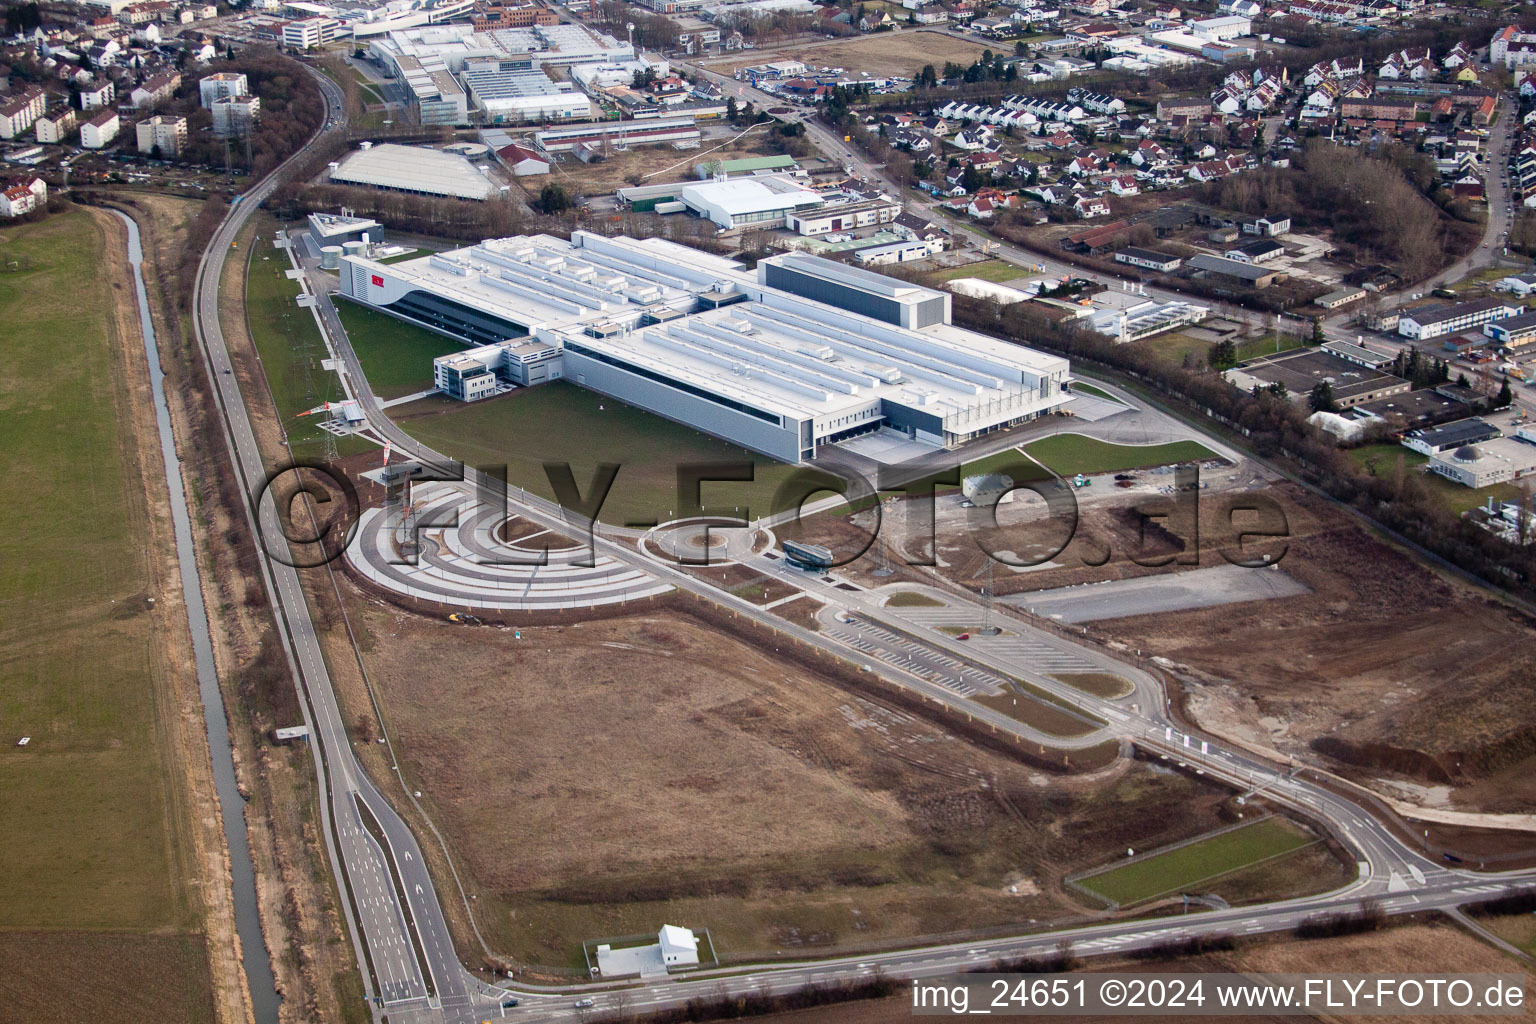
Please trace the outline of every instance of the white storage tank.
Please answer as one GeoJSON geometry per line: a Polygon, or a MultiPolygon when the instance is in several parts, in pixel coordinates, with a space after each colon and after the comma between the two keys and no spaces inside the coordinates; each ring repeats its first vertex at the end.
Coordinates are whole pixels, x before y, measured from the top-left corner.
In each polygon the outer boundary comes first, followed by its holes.
{"type": "Polygon", "coordinates": [[[338,270],[344,250],[342,246],[334,245],[329,245],[321,247],[321,268],[327,270],[338,270]]]}
{"type": "Polygon", "coordinates": [[[345,255],[354,257],[365,258],[367,254],[367,247],[365,242],[353,240],[343,243],[343,248],[345,255]]]}

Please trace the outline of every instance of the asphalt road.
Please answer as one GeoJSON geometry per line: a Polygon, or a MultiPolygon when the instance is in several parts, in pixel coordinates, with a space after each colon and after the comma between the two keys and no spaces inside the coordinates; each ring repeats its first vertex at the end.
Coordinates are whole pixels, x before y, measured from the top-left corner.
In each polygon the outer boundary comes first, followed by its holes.
{"type": "MultiPolygon", "coordinates": [[[[291,669],[299,682],[316,761],[317,780],[326,797],[325,843],[332,868],[348,906],[354,948],[375,1013],[387,1010],[393,1020],[410,1019],[409,1010],[428,1010],[430,1020],[474,1020],[476,1005],[485,1005],[480,983],[458,961],[436,892],[414,835],[358,764],[334,692],[297,571],[280,558],[264,557],[262,575],[287,644],[291,669]]],[[[233,462],[244,491],[254,499],[264,495],[265,468],[231,363],[218,315],[218,288],[225,261],[246,221],[279,181],[276,173],[242,196],[216,233],[202,259],[196,286],[195,328],[215,389],[233,462]]],[[[253,510],[246,506],[254,534],[269,539],[272,553],[283,550],[283,532],[269,494],[253,510]]],[[[334,83],[316,74],[331,116],[341,117],[341,96],[334,83]]]]}
{"type": "MultiPolygon", "coordinates": [[[[1020,672],[1064,701],[1102,718],[1144,747],[1245,788],[1264,784],[1266,796],[1328,823],[1361,860],[1360,879],[1328,895],[1155,922],[1127,922],[971,944],[956,944],[875,955],[709,972],[626,988],[622,997],[592,986],[525,992],[515,1016],[529,1021],[577,1016],[573,993],[590,991],[599,1008],[652,1008],[676,1004],[700,992],[785,991],[813,981],[860,977],[878,968],[901,976],[922,977],[989,963],[998,957],[1050,951],[1064,935],[1083,952],[1131,949],[1189,935],[1288,929],[1315,912],[1353,907],[1365,896],[1380,897],[1388,912],[1454,905],[1536,880],[1536,871],[1493,876],[1446,870],[1420,856],[1354,802],[1238,751],[1213,748],[1197,758],[1168,720],[1162,693],[1150,675],[1047,633],[1032,630],[1038,643],[1063,646],[1132,680],[1136,691],[1117,702],[1093,698],[940,633],[922,638],[926,657],[937,654],[987,670],[1020,672]]],[[[454,952],[443,913],[415,837],[359,765],[353,754],[296,570],[269,556],[260,564],[301,689],[315,749],[317,778],[327,797],[326,851],[348,902],[353,942],[376,1018],[387,1010],[391,1021],[472,1021],[500,1012],[494,993],[463,969],[454,952]]],[[[196,289],[196,330],[216,391],[233,460],[247,493],[259,495],[265,471],[219,325],[217,304],[220,273],[235,236],[278,180],[272,176],[253,188],[229,214],[203,257],[196,289]]],[[[793,625],[673,567],[656,563],[629,545],[598,532],[596,544],[605,552],[799,641],[847,656],[853,649],[793,625]]],[[[372,429],[406,455],[440,463],[445,460],[395,427],[372,395],[344,333],[331,337],[372,429]]],[[[875,598],[806,576],[798,582],[847,608],[864,622],[897,625],[875,598]]],[[[871,670],[934,699],[977,713],[964,694],[881,663],[871,670]]],[[[560,531],[585,525],[548,502],[512,496],[514,512],[560,531]]],[[[259,536],[282,537],[273,502],[268,498],[246,512],[259,536]]],[[[340,109],[339,90],[317,75],[331,111],[340,109]]],[[[1005,718],[998,728],[1021,725],[1005,718]]]]}

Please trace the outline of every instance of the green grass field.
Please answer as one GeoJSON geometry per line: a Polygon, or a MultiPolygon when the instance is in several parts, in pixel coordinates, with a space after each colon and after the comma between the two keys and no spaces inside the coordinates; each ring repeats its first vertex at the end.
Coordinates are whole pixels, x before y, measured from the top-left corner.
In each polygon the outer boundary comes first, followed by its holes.
{"type": "Polygon", "coordinates": [[[5,230],[0,265],[13,258],[27,270],[0,274],[0,321],[6,325],[0,355],[0,464],[26,497],[12,502],[0,549],[5,571],[0,574],[0,723],[0,822],[0,928],[183,928],[195,924],[172,826],[179,812],[157,723],[156,638],[144,613],[151,583],[143,548],[141,487],[122,448],[127,395],[114,379],[123,369],[109,332],[113,296],[99,263],[107,238],[87,215],[75,213],[5,230]],[[33,738],[25,749],[14,745],[22,734],[33,738]]]}
{"type": "Polygon", "coordinates": [[[1110,401],[1119,402],[1117,398],[1102,389],[1092,385],[1077,381],[1072,384],[1071,389],[1073,393],[1080,393],[1089,395],[1110,401]]]}
{"type": "Polygon", "coordinates": [[[1025,446],[1024,451],[1060,475],[1095,474],[1147,468],[1210,459],[1216,454],[1197,441],[1187,440],[1145,446],[1116,444],[1079,434],[1062,433],[1046,437],[1025,446]]]}
{"type": "Polygon", "coordinates": [[[382,398],[393,398],[432,387],[432,361],[436,357],[465,349],[465,343],[435,333],[349,301],[339,300],[337,304],[338,314],[374,392],[382,398]]]}
{"type": "MultiPolygon", "coordinates": [[[[467,405],[436,396],[390,409],[400,427],[440,452],[471,465],[506,465],[510,484],[553,499],[543,462],[569,463],[581,494],[586,495],[598,463],[618,463],[621,467],[597,518],[610,524],[669,519],[698,512],[678,507],[678,466],[709,463],[751,463],[754,475],[752,482],[715,482],[702,485],[704,506],[733,515],[744,505],[754,519],[772,512],[776,489],[800,470],[562,380],[467,405]]],[[[819,480],[830,482],[826,474],[817,474],[819,480]]]]}
{"type": "MultiPolygon", "coordinates": [[[[297,456],[317,456],[324,435],[318,425],[322,416],[301,418],[297,415],[326,401],[336,401],[344,397],[336,374],[321,365],[328,355],[311,311],[297,306],[298,284],[285,276],[290,267],[286,253],[271,246],[273,222],[266,220],[249,247],[246,287],[247,324],[261,359],[262,367],[284,430],[297,456]]],[[[363,441],[340,439],[338,452],[344,456],[372,447],[363,441]]]]}
{"type": "Polygon", "coordinates": [[[1310,845],[1319,840],[1284,818],[1272,817],[1123,866],[1115,867],[1078,879],[1077,884],[1122,907],[1179,892],[1207,891],[1210,883],[1220,877],[1310,845]]]}
{"type": "MultiPolygon", "coordinates": [[[[211,1021],[214,1016],[193,852],[183,838],[191,828],[170,717],[177,713],[161,648],[167,643],[147,601],[157,595],[144,531],[148,514],[136,460],[151,459],[150,473],[161,471],[155,436],[134,437],[124,350],[113,334],[114,292],[101,260],[110,239],[87,213],[76,212],[6,229],[0,237],[0,267],[15,262],[22,270],[0,274],[0,322],[5,323],[0,372],[0,465],[19,488],[0,545],[0,723],[0,976],[5,978],[0,1020],[211,1021]]],[[[136,319],[125,345],[139,346],[136,319]]]]}
{"type": "Polygon", "coordinates": [[[1028,276],[1034,271],[997,259],[992,259],[963,266],[934,271],[926,275],[924,279],[927,284],[934,287],[946,282],[963,278],[977,278],[991,282],[999,283],[1028,276]]]}
{"type": "Polygon", "coordinates": [[[1377,476],[1386,476],[1394,472],[1400,460],[1405,470],[1414,472],[1432,496],[1451,512],[1459,514],[1485,504],[1490,497],[1498,501],[1513,501],[1520,497],[1520,487],[1510,483],[1501,483],[1478,489],[1470,489],[1436,474],[1421,471],[1430,460],[1427,456],[1393,443],[1384,443],[1348,449],[1348,453],[1353,460],[1377,476]]]}

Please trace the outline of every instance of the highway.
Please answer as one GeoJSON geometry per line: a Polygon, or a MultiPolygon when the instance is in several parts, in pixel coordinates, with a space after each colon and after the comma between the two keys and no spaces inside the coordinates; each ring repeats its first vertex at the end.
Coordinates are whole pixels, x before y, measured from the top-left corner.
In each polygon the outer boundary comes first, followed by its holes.
{"type": "MultiPolygon", "coordinates": [[[[194,329],[212,379],[234,468],[246,495],[263,498],[256,508],[245,507],[254,536],[268,538],[260,568],[286,646],[291,670],[299,685],[315,757],[317,780],[326,800],[324,838],[330,865],[347,907],[354,949],[375,1014],[387,1010],[392,1020],[411,1020],[411,1011],[428,1011],[423,1020],[478,1020],[474,1009],[491,999],[460,963],[416,838],[356,761],[296,568],[271,555],[284,550],[283,532],[271,494],[264,491],[266,470],[223,335],[218,314],[218,289],[226,258],[248,219],[280,180],[281,168],[242,196],[216,232],[200,263],[195,289],[194,329]]],[[[316,74],[331,116],[342,120],[340,91],[329,79],[316,74]]]]}
{"type": "MultiPolygon", "coordinates": [[[[315,753],[317,779],[326,799],[325,844],[332,871],[340,885],[354,948],[374,1014],[395,1021],[470,1021],[501,1013],[499,993],[464,970],[453,948],[444,914],[416,837],[356,761],[296,569],[287,564],[277,510],[268,496],[246,512],[255,535],[275,540],[263,553],[261,570],[300,690],[315,753]]],[[[1536,880],[1536,871],[1488,875],[1446,869],[1424,859],[1354,802],[1240,752],[1212,748],[1198,760],[1198,770],[1245,788],[1267,781],[1266,796],[1327,824],[1360,859],[1360,879],[1332,894],[1154,922],[1118,922],[1079,929],[787,965],[740,966],[628,988],[617,997],[607,985],[521,991],[517,1019],[556,1020],[577,1016],[573,993],[587,994],[601,1008],[652,1008],[676,1004],[698,994],[789,990],[811,981],[861,977],[878,968],[902,976],[928,976],[988,964],[997,958],[1052,951],[1065,934],[1082,953],[1132,949],[1190,935],[1284,930],[1316,912],[1354,908],[1364,896],[1380,897],[1388,912],[1453,906],[1536,880]]],[[[931,631],[916,642],[929,656],[980,664],[981,670],[1022,674],[1063,701],[1110,722],[1113,731],[1171,759],[1193,758],[1168,716],[1161,689],[1151,675],[1012,619],[1009,626],[1034,640],[1132,679],[1136,692],[1115,702],[1090,697],[994,654],[931,631]]],[[[263,495],[264,466],[218,319],[218,288],[228,252],[251,214],[280,180],[276,172],[247,193],[222,222],[201,261],[195,291],[195,330],[213,384],[232,461],[246,494],[263,495]]],[[[787,622],[680,569],[643,555],[629,537],[613,538],[600,528],[593,541],[601,552],[801,643],[862,661],[857,649],[787,622]]],[[[324,321],[351,389],[374,431],[405,455],[441,465],[447,462],[391,422],[370,389],[344,333],[331,315],[324,321]]],[[[851,612],[853,620],[912,630],[867,594],[840,590],[812,575],[796,581],[851,612]]],[[[882,662],[871,669],[891,682],[982,717],[965,694],[882,662]]],[[[588,525],[546,501],[513,492],[509,510],[562,533],[588,525]]],[[[340,117],[340,90],[317,74],[331,114],[340,117]]],[[[1025,734],[1023,724],[995,713],[990,724],[1025,734]]]]}

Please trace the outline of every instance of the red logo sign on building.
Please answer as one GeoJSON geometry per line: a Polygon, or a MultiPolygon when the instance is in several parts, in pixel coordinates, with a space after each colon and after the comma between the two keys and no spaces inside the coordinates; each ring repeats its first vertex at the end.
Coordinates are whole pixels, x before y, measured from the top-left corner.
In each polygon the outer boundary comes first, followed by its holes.
{"type": "Polygon", "coordinates": [[[371,275],[371,282],[373,286],[382,287],[384,283],[383,278],[379,275],[371,275]]]}

